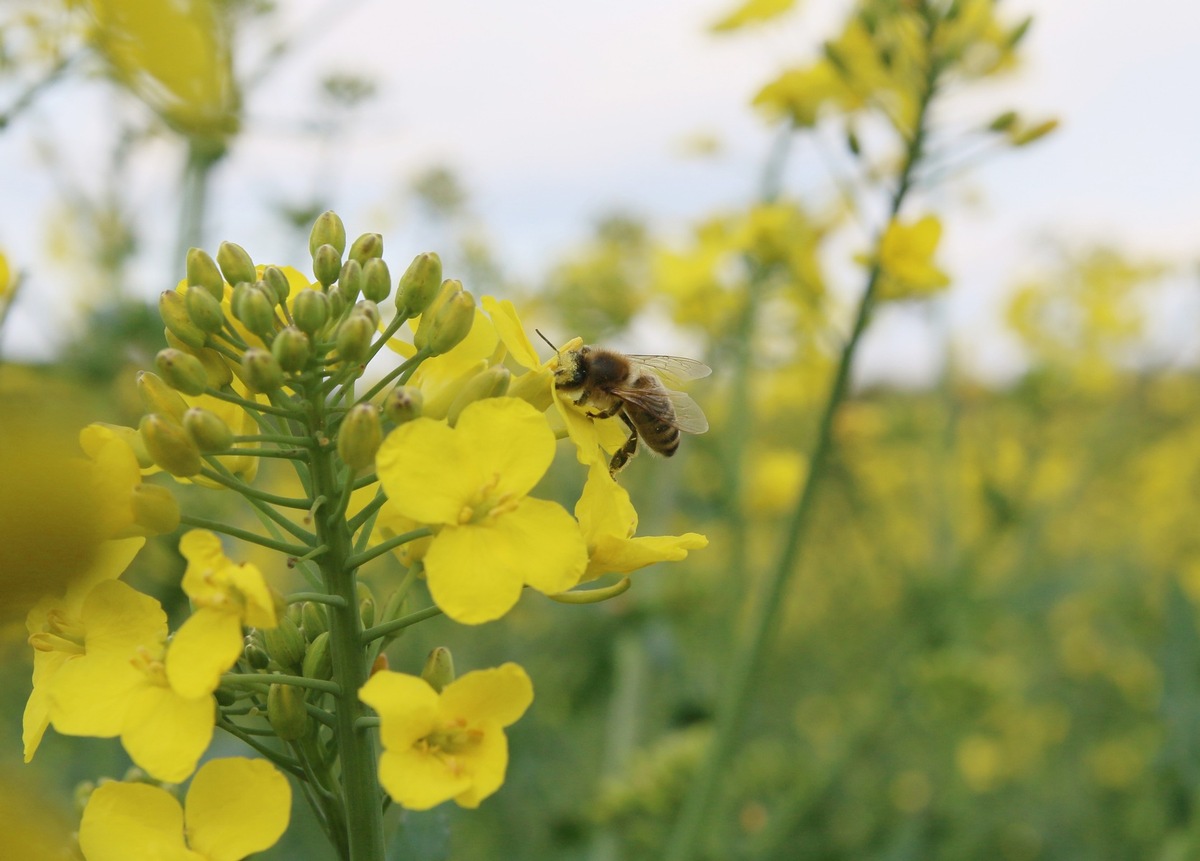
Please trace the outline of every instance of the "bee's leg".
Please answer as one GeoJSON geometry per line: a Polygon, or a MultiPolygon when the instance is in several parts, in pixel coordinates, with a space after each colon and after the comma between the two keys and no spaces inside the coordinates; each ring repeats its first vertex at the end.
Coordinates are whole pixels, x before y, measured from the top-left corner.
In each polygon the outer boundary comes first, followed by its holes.
{"type": "MultiPolygon", "coordinates": [[[[588,417],[595,419],[605,419],[613,417],[615,415],[621,410],[622,404],[618,402],[614,406],[607,410],[587,413],[588,417]]],[[[624,415],[622,412],[622,416],[624,419],[624,415]]]]}
{"type": "Polygon", "coordinates": [[[630,428],[630,436],[624,445],[615,453],[610,461],[610,476],[614,478],[628,463],[636,453],[639,438],[636,428],[626,414],[622,411],[620,415],[622,419],[630,428]]]}

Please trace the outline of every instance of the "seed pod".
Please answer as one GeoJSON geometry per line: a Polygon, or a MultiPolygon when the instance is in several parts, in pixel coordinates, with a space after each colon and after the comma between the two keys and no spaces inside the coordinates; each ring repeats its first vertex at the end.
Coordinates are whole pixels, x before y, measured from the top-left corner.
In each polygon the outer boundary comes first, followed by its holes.
{"type": "Polygon", "coordinates": [[[338,430],[338,453],[349,468],[356,473],[374,464],[375,455],[382,442],[382,427],[377,409],[373,404],[363,403],[355,406],[347,413],[338,430]]]}
{"type": "Polygon", "coordinates": [[[363,267],[357,260],[349,259],[342,266],[337,279],[338,286],[344,298],[349,302],[355,301],[361,292],[363,281],[363,267]]]}
{"type": "Polygon", "coordinates": [[[455,673],[452,655],[449,649],[445,647],[436,647],[429,654],[420,676],[439,693],[455,679],[455,673]]]}
{"type": "Polygon", "coordinates": [[[386,300],[391,290],[391,280],[390,271],[386,263],[380,258],[370,258],[362,266],[363,281],[362,286],[362,294],[368,299],[377,303],[386,300]]]}
{"type": "Polygon", "coordinates": [[[139,427],[139,431],[148,451],[156,464],[169,473],[178,477],[189,477],[200,472],[202,464],[201,453],[188,436],[181,424],[161,414],[152,413],[142,417],[139,427]]]}
{"type": "Polygon", "coordinates": [[[143,483],[134,487],[131,493],[131,505],[135,524],[148,535],[162,535],[172,532],[179,527],[181,516],[179,504],[168,488],[154,484],[143,483]]]}
{"type": "Polygon", "coordinates": [[[219,301],[224,299],[225,283],[218,265],[208,253],[199,248],[190,248],[186,257],[186,281],[189,286],[199,286],[219,301]]]}
{"type": "Polygon", "coordinates": [[[224,313],[220,302],[203,286],[193,285],[188,287],[187,291],[184,296],[186,309],[191,320],[198,328],[207,333],[215,333],[221,331],[225,322],[224,313]]]}
{"type": "Polygon", "coordinates": [[[311,336],[323,328],[330,318],[330,301],[328,295],[318,290],[311,289],[300,291],[293,301],[292,314],[297,327],[311,336]]]}
{"type": "Polygon", "coordinates": [[[325,244],[332,245],[340,257],[346,246],[347,236],[343,222],[334,211],[326,211],[317,218],[310,233],[309,244],[310,255],[315,255],[316,249],[325,244]]]}
{"type": "Polygon", "coordinates": [[[349,258],[355,260],[362,266],[368,259],[382,257],[383,251],[383,240],[381,235],[376,233],[365,233],[358,237],[351,246],[349,253],[349,258]]]}
{"type": "Polygon", "coordinates": [[[188,406],[179,393],[170,387],[156,374],[146,371],[139,371],[136,376],[136,384],[140,398],[146,413],[156,413],[167,416],[179,423],[182,417],[188,406]]]}
{"type": "Polygon", "coordinates": [[[396,386],[385,399],[382,407],[384,415],[389,421],[396,425],[400,425],[420,416],[422,412],[423,400],[423,395],[420,389],[410,386],[396,386]]]}
{"type": "Polygon", "coordinates": [[[159,351],[155,358],[155,365],[162,377],[171,388],[192,396],[197,396],[203,393],[207,386],[207,373],[202,363],[195,356],[177,349],[168,348],[159,351]]]}
{"type": "Polygon", "coordinates": [[[246,251],[239,245],[229,242],[222,242],[218,249],[216,260],[225,281],[234,286],[244,282],[252,283],[257,280],[257,274],[253,261],[246,251]]]}
{"type": "Polygon", "coordinates": [[[463,387],[451,404],[447,413],[447,420],[450,425],[454,426],[460,413],[466,406],[474,401],[503,396],[507,391],[511,377],[510,371],[501,366],[492,366],[471,378],[463,387]]]}
{"type": "Polygon", "coordinates": [[[306,678],[321,679],[330,679],[332,675],[332,657],[329,645],[330,636],[328,631],[323,631],[309,644],[304,657],[302,668],[302,673],[306,678]]]}
{"type": "Polygon", "coordinates": [[[203,408],[193,407],[185,412],[183,418],[183,426],[189,437],[199,450],[204,453],[228,450],[234,443],[234,435],[226,423],[216,414],[203,408]]]}
{"type": "Polygon", "coordinates": [[[317,248],[313,255],[313,271],[317,281],[326,289],[338,279],[342,265],[340,253],[331,245],[325,244],[317,248]]]}
{"type": "Polygon", "coordinates": [[[267,711],[268,720],[277,737],[285,741],[295,741],[305,736],[309,726],[309,717],[305,707],[303,690],[292,685],[272,684],[268,690],[267,711]]]}
{"type": "Polygon", "coordinates": [[[282,305],[290,294],[290,284],[286,276],[279,267],[271,265],[264,268],[262,280],[272,292],[275,298],[275,304],[282,305]]]}
{"type": "Polygon", "coordinates": [[[242,360],[243,380],[252,391],[259,393],[268,393],[278,389],[284,382],[283,371],[279,363],[271,353],[266,350],[257,348],[250,348],[245,351],[242,360]]]}
{"type": "Polygon", "coordinates": [[[407,319],[423,313],[438,295],[442,281],[442,265],[439,256],[431,251],[416,256],[400,279],[395,298],[398,313],[407,319]]]}
{"type": "Polygon", "coordinates": [[[159,299],[159,311],[164,323],[169,331],[190,347],[198,348],[203,347],[208,335],[191,318],[188,312],[183,294],[171,290],[161,292],[159,299]]]}
{"type": "Polygon", "coordinates": [[[370,351],[372,340],[375,334],[375,328],[366,316],[354,314],[346,318],[337,329],[336,344],[339,357],[345,362],[352,364],[358,364],[365,359],[370,351]]]}
{"type": "Polygon", "coordinates": [[[312,351],[310,337],[295,326],[289,326],[279,331],[272,344],[272,353],[281,367],[285,372],[294,373],[302,371],[311,356],[312,351]]]}

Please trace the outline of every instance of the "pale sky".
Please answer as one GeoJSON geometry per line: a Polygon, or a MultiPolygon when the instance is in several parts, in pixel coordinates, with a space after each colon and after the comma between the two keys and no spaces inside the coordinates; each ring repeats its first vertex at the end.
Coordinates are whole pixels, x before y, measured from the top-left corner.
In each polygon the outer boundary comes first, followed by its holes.
{"type": "MultiPolygon", "coordinates": [[[[303,198],[311,186],[317,144],[296,123],[310,112],[313,75],[335,68],[377,76],[382,94],[338,144],[335,206],[352,232],[381,230],[393,269],[400,268],[428,236],[396,202],[398,189],[418,169],[441,161],[459,170],[503,265],[531,281],[587,235],[589,223],[612,210],[640,214],[667,235],[682,235],[690,221],[718,207],[735,207],[751,197],[770,133],[747,106],[753,91],[782,67],[812,53],[821,38],[831,35],[845,2],[811,0],[791,23],[719,39],[704,28],[728,4],[693,0],[610,0],[601,4],[514,0],[501,4],[452,0],[394,3],[379,0],[352,4],[248,100],[248,129],[219,173],[211,202],[209,246],[232,237],[259,259],[301,265],[298,249],[264,233],[263,198],[303,198]],[[715,162],[679,158],[679,140],[701,130],[720,136],[727,149],[715,162]]],[[[994,323],[1007,284],[1029,269],[1047,235],[1076,245],[1109,240],[1132,252],[1193,261],[1200,232],[1200,128],[1194,91],[1200,79],[1200,5],[1180,0],[1148,0],[1135,6],[1110,0],[1007,0],[1013,17],[1032,8],[1036,16],[1022,72],[948,107],[949,117],[978,117],[1012,106],[1033,117],[1059,116],[1062,130],[1043,144],[988,161],[973,173],[970,188],[980,203],[966,205],[964,185],[929,200],[947,215],[942,260],[958,280],[944,315],[986,372],[1001,374],[1015,366],[1012,345],[994,323]]],[[[113,101],[99,86],[79,84],[52,94],[24,121],[0,136],[0,182],[7,204],[0,213],[0,246],[30,271],[30,293],[9,322],[4,348],[10,354],[46,354],[55,339],[46,322],[62,272],[37,264],[56,184],[38,171],[34,138],[54,134],[84,181],[108,147],[113,101]]],[[[171,202],[177,183],[179,154],[165,144],[145,152],[132,193],[137,209],[151,214],[150,249],[135,273],[138,291],[151,296],[163,287],[175,228],[171,202]]],[[[922,312],[881,315],[859,370],[868,377],[919,380],[937,364],[922,312]]],[[[1199,317],[1192,278],[1163,324],[1164,338],[1187,338],[1199,317]]],[[[800,155],[789,178],[796,192],[820,181],[817,165],[800,155]]],[[[287,8],[298,21],[337,4],[299,0],[287,8]]]]}

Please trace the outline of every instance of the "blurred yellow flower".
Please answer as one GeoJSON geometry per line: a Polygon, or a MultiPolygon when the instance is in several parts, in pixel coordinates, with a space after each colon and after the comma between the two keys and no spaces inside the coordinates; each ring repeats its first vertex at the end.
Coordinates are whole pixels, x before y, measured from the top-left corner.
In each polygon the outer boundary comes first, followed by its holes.
{"type": "Polygon", "coordinates": [[[910,224],[895,219],[889,224],[880,242],[878,257],[881,272],[878,294],[880,300],[918,298],[938,292],[950,284],[950,277],[935,265],[933,259],[942,231],[940,221],[930,214],[910,224]]]}

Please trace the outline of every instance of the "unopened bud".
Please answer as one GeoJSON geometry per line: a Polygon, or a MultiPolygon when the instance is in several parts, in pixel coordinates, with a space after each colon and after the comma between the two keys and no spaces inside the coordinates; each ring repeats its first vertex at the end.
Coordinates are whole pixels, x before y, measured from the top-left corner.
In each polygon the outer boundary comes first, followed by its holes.
{"type": "Polygon", "coordinates": [[[301,666],[306,645],[297,625],[290,617],[283,615],[276,627],[260,629],[265,649],[273,660],[281,667],[290,671],[298,670],[301,666]]]}
{"type": "Polygon", "coordinates": [[[252,391],[260,393],[269,393],[279,388],[283,383],[283,372],[279,363],[269,351],[257,348],[250,348],[245,351],[242,358],[242,376],[247,385],[252,391]]]}
{"type": "Polygon", "coordinates": [[[326,211],[317,218],[310,233],[309,244],[310,255],[315,255],[316,249],[325,244],[331,245],[339,255],[345,250],[347,238],[345,227],[339,216],[334,211],[326,211]]]}
{"type": "Polygon", "coordinates": [[[304,637],[310,644],[316,639],[318,635],[328,630],[328,618],[325,610],[321,604],[313,601],[303,603],[301,610],[301,626],[304,637]]]}
{"type": "Polygon", "coordinates": [[[190,285],[184,297],[186,309],[191,320],[197,327],[207,333],[215,333],[221,331],[225,322],[224,313],[220,303],[204,286],[190,285]]]}
{"type": "Polygon", "coordinates": [[[196,348],[186,345],[167,330],[165,330],[165,338],[169,346],[190,354],[198,358],[205,369],[209,388],[220,389],[232,381],[233,375],[227,359],[215,350],[211,348],[196,348]]]}
{"type": "Polygon", "coordinates": [[[256,268],[249,254],[239,245],[229,242],[222,242],[218,249],[216,260],[225,281],[236,287],[239,283],[248,282],[252,283],[257,280],[256,268]]]}
{"type": "Polygon", "coordinates": [[[312,351],[310,337],[295,326],[290,326],[278,331],[271,347],[272,353],[284,371],[293,373],[302,371],[311,356],[312,351]]]}
{"type": "Polygon", "coordinates": [[[342,265],[340,252],[332,245],[326,244],[318,247],[313,254],[313,273],[317,280],[326,289],[338,279],[342,265]]]}
{"type": "Polygon", "coordinates": [[[159,311],[163,321],[169,331],[190,347],[200,348],[204,346],[207,337],[206,332],[193,322],[188,312],[184,295],[172,290],[161,292],[159,300],[159,311]]]}
{"type": "Polygon", "coordinates": [[[270,657],[260,643],[251,641],[244,648],[243,652],[244,656],[251,667],[256,670],[266,670],[270,662],[270,657]]]}
{"type": "Polygon", "coordinates": [[[147,450],[157,465],[174,476],[181,477],[189,477],[200,472],[202,464],[201,452],[190,439],[181,424],[161,414],[152,413],[143,416],[139,425],[139,431],[147,450]]]}
{"type": "Polygon", "coordinates": [[[330,317],[330,302],[328,296],[319,290],[309,289],[300,291],[293,301],[292,314],[297,327],[309,335],[313,335],[325,326],[330,317]]]}
{"type": "Polygon", "coordinates": [[[362,266],[363,277],[362,294],[368,299],[377,303],[386,300],[391,291],[391,278],[390,271],[386,263],[380,258],[370,258],[362,266]]]}
{"type": "Polygon", "coordinates": [[[475,319],[475,300],[469,292],[461,291],[454,294],[432,314],[427,324],[424,315],[413,342],[420,349],[426,349],[431,356],[443,355],[460,343],[469,333],[475,319]],[[426,333],[423,339],[421,334],[423,329],[426,333]]]}
{"type": "Polygon", "coordinates": [[[186,281],[189,286],[199,286],[219,301],[223,300],[225,284],[222,274],[216,263],[208,253],[198,248],[192,248],[187,252],[186,261],[186,281]]]}
{"type": "Polygon", "coordinates": [[[398,313],[408,318],[423,314],[439,293],[442,281],[442,265],[439,256],[431,251],[416,256],[400,279],[395,298],[398,313]]]}
{"type": "Polygon", "coordinates": [[[1060,122],[1056,119],[1049,119],[1029,128],[1011,134],[1010,141],[1014,147],[1021,147],[1026,146],[1048,135],[1057,129],[1060,122]]]}
{"type": "Polygon", "coordinates": [[[183,418],[183,426],[189,437],[199,450],[204,453],[228,450],[234,443],[233,434],[230,428],[217,414],[203,408],[193,407],[185,412],[183,418]]]}
{"type": "Polygon", "coordinates": [[[277,737],[285,741],[295,741],[305,736],[309,726],[309,717],[305,707],[304,690],[291,685],[273,684],[269,688],[267,702],[267,714],[268,720],[277,737]]]}
{"type": "Polygon", "coordinates": [[[344,293],[337,285],[328,290],[327,294],[329,299],[331,319],[337,320],[341,318],[349,306],[349,304],[344,293]]]}
{"type": "Polygon", "coordinates": [[[207,384],[207,374],[201,361],[195,356],[177,349],[168,348],[158,352],[155,359],[155,365],[162,377],[170,387],[187,395],[198,396],[205,391],[207,384]]]}
{"type": "Polygon", "coordinates": [[[339,273],[337,281],[340,291],[347,302],[355,301],[361,292],[363,281],[363,267],[358,261],[350,259],[343,264],[339,273]]]}
{"type": "Polygon", "coordinates": [[[275,298],[275,304],[283,304],[290,294],[291,288],[286,276],[279,267],[271,265],[264,268],[262,280],[271,291],[275,298]]]}
{"type": "Polygon", "coordinates": [[[136,376],[136,384],[139,395],[146,413],[156,413],[167,416],[178,422],[182,422],[182,417],[188,406],[179,393],[170,387],[156,374],[146,371],[139,371],[136,376]]]}
{"type": "Polygon", "coordinates": [[[381,318],[379,310],[375,302],[368,299],[363,299],[356,303],[355,308],[351,313],[365,315],[370,321],[373,327],[378,328],[381,318]]]}
{"type": "Polygon", "coordinates": [[[352,471],[356,473],[373,464],[376,453],[382,441],[382,427],[378,412],[374,404],[364,403],[352,407],[343,420],[338,431],[338,454],[352,471]]]}
{"type": "Polygon", "coordinates": [[[367,316],[355,314],[348,317],[342,322],[338,328],[336,339],[338,354],[341,360],[350,364],[358,364],[366,358],[370,350],[372,340],[375,334],[375,328],[367,316]]]}
{"type": "Polygon", "coordinates": [[[383,251],[383,240],[381,235],[376,233],[364,233],[353,242],[349,252],[349,258],[355,260],[362,266],[368,259],[382,257],[383,251]]]}
{"type": "Polygon", "coordinates": [[[420,416],[422,412],[423,395],[420,389],[410,386],[396,386],[383,401],[383,412],[385,417],[395,425],[400,425],[420,416]]]}
{"type": "Polygon", "coordinates": [[[987,129],[990,131],[999,133],[1008,131],[1017,123],[1019,116],[1016,111],[1010,110],[1002,113],[997,116],[988,124],[987,129]]]}
{"type": "Polygon", "coordinates": [[[469,403],[484,399],[503,396],[507,392],[511,378],[510,372],[502,366],[492,366],[471,378],[463,387],[451,404],[447,413],[447,422],[454,427],[461,412],[469,403]]]}
{"type": "Polygon", "coordinates": [[[256,284],[243,282],[235,287],[232,295],[231,304],[233,315],[253,333],[260,335],[273,331],[275,320],[272,297],[268,295],[269,290],[260,289],[256,284]]]}
{"type": "Polygon", "coordinates": [[[445,647],[436,647],[429,654],[420,676],[439,693],[447,686],[455,680],[455,673],[452,655],[449,649],[445,647]]]}
{"type": "Polygon", "coordinates": [[[307,646],[302,666],[302,673],[306,678],[321,679],[330,679],[332,675],[332,657],[329,645],[330,635],[328,631],[323,631],[307,646]]]}
{"type": "Polygon", "coordinates": [[[131,495],[131,504],[134,521],[143,533],[149,535],[159,535],[171,533],[179,527],[181,516],[179,504],[169,489],[160,485],[141,483],[133,488],[131,495]]]}

